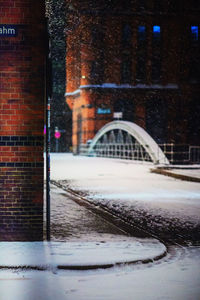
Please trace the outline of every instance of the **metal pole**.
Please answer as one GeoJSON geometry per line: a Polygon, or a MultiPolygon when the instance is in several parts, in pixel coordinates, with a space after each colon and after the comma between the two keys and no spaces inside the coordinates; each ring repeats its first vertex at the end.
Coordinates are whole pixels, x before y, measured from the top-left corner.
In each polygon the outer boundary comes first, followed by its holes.
{"type": "Polygon", "coordinates": [[[59,148],[59,142],[57,138],[56,140],[56,154],[58,152],[59,148]]]}
{"type": "Polygon", "coordinates": [[[56,145],[55,149],[56,153],[58,152],[59,148],[59,137],[57,136],[56,135],[58,132],[59,134],[59,130],[57,126],[55,127],[55,147],[56,145]]]}
{"type": "Polygon", "coordinates": [[[52,78],[51,57],[51,50],[49,37],[48,30],[48,22],[46,19],[46,38],[47,36],[46,43],[46,75],[45,73],[46,79],[46,235],[47,241],[50,241],[50,103],[52,91],[52,78]]]}
{"type": "Polygon", "coordinates": [[[46,160],[46,231],[47,241],[50,241],[50,98],[49,96],[47,100],[46,119],[46,160]]]}

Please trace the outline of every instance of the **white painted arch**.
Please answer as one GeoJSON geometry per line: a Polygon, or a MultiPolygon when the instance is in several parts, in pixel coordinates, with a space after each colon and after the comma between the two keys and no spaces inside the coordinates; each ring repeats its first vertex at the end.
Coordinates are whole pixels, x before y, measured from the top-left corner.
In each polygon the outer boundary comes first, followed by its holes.
{"type": "Polygon", "coordinates": [[[88,151],[88,155],[92,155],[93,152],[94,154],[94,148],[99,139],[105,134],[110,131],[114,130],[119,129],[123,130],[127,132],[136,139],[138,143],[142,145],[151,158],[154,164],[169,164],[169,162],[167,158],[156,142],[153,139],[145,130],[136,124],[132,122],[126,121],[112,121],[101,128],[98,132],[94,138],[91,143],[88,151]]]}

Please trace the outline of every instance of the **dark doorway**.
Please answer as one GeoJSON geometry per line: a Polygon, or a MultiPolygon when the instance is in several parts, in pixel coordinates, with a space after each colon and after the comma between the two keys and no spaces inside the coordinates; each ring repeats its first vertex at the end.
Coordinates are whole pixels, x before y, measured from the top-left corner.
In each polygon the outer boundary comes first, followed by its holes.
{"type": "Polygon", "coordinates": [[[146,129],[147,131],[155,141],[159,144],[165,143],[166,141],[166,106],[165,101],[161,100],[162,99],[154,100],[151,99],[147,101],[146,106],[146,129]]]}

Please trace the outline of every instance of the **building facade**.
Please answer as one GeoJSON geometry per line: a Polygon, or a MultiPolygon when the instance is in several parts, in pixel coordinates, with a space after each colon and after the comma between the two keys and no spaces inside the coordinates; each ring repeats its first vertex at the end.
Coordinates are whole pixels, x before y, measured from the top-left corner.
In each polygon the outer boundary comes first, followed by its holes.
{"type": "Polygon", "coordinates": [[[11,241],[22,241],[43,240],[43,146],[44,112],[45,82],[44,78],[45,62],[45,14],[44,1],[40,0],[36,1],[28,0],[0,0],[0,240],[11,241]]]}
{"type": "Polygon", "coordinates": [[[200,87],[200,49],[199,35],[200,5],[198,1],[157,0],[143,1],[128,1],[72,1],[68,1],[67,48],[66,70],[67,76],[66,100],[73,113],[73,133],[72,140],[74,153],[79,153],[79,147],[92,138],[102,126],[111,121],[117,119],[132,121],[142,127],[154,138],[157,143],[168,143],[200,145],[200,101],[199,97],[200,87]]]}

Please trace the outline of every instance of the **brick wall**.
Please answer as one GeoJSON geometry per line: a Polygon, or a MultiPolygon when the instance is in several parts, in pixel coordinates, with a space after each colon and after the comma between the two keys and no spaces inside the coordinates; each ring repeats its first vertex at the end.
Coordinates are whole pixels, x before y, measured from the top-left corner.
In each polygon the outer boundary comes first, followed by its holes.
{"type": "Polygon", "coordinates": [[[45,52],[44,37],[45,33],[44,18],[44,1],[40,0],[0,0],[0,24],[14,25],[17,30],[17,35],[13,37],[9,36],[0,36],[0,240],[43,240],[43,235],[43,137],[44,115],[44,70],[45,52]]]}
{"type": "Polygon", "coordinates": [[[154,0],[144,1],[118,1],[114,4],[108,1],[95,2],[88,0],[83,3],[79,0],[67,0],[72,6],[68,13],[67,50],[67,61],[66,100],[73,113],[73,151],[78,153],[80,143],[86,143],[87,139],[92,139],[98,130],[105,124],[113,120],[113,113],[116,108],[120,109],[118,103],[124,101],[120,111],[123,111],[123,119],[134,122],[145,129],[159,143],[170,143],[199,145],[200,124],[199,117],[200,108],[199,99],[200,87],[199,78],[190,79],[190,63],[195,57],[196,69],[200,70],[199,64],[200,60],[199,51],[199,38],[192,47],[191,40],[191,25],[199,26],[199,9],[195,8],[186,0],[180,2],[164,0],[159,2],[160,8],[158,12],[154,0]],[[139,26],[145,26],[146,35],[144,44],[140,46],[138,34],[139,26]],[[158,44],[153,36],[153,26],[160,26],[161,38],[158,44]],[[124,44],[125,32],[123,28],[126,23],[131,30],[130,41],[124,44]],[[110,108],[110,113],[98,113],[98,108],[110,108]],[[115,88],[111,89],[111,85],[107,84],[114,84],[115,88]],[[129,78],[124,78],[127,73],[129,78]],[[125,115],[129,109],[130,113],[125,115]],[[156,120],[154,112],[156,110],[156,120]],[[140,48],[145,50],[141,52],[140,48]]]}

